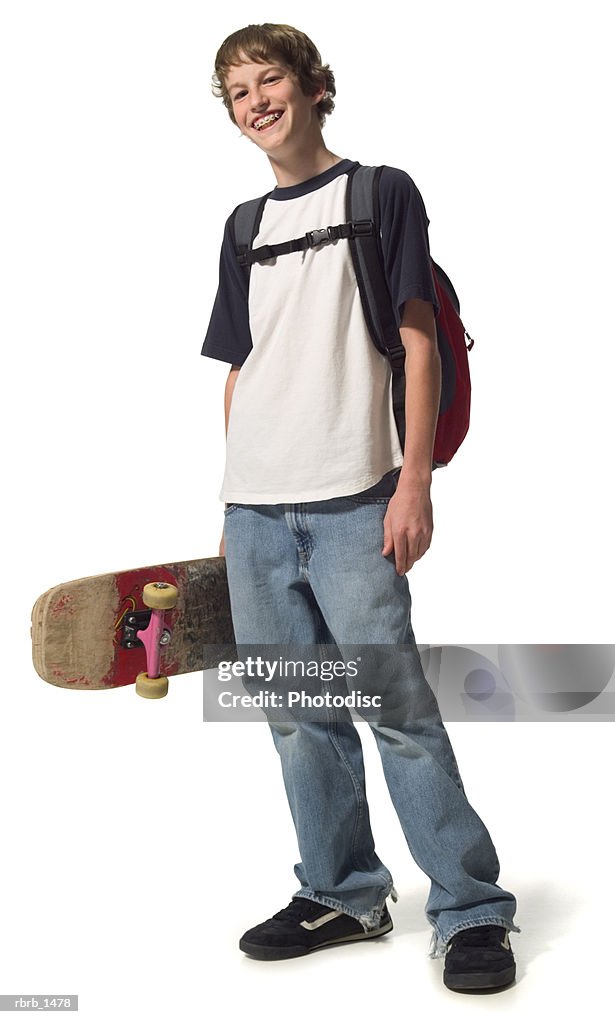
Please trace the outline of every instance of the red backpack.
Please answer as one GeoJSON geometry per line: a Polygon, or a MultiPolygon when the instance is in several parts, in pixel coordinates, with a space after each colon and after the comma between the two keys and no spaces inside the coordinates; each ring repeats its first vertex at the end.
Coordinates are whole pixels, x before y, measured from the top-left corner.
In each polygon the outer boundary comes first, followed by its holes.
{"type": "MultiPolygon", "coordinates": [[[[238,262],[249,276],[252,263],[319,245],[328,240],[348,239],[364,313],[371,337],[378,350],[387,355],[392,369],[392,397],[394,414],[402,450],[405,442],[405,352],[397,325],[391,297],[386,280],[380,239],[379,184],[382,168],[357,165],[349,170],[346,197],[346,223],[338,225],[308,230],[301,238],[253,249],[252,244],[258,232],[263,208],[268,195],[239,205],[235,211],[232,225],[238,262]]],[[[467,353],[474,343],[461,321],[459,300],[448,276],[432,258],[433,281],[440,308],[436,321],[437,337],[442,369],[441,395],[433,455],[433,468],[447,465],[463,441],[469,428],[471,387],[467,353]]]]}

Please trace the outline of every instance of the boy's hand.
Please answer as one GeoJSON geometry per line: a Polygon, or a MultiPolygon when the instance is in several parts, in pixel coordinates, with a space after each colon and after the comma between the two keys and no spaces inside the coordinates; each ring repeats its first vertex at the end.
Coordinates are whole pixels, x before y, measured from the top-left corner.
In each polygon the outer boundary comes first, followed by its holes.
{"type": "Polygon", "coordinates": [[[396,572],[401,576],[405,575],[416,561],[422,557],[430,546],[433,530],[433,517],[429,483],[416,482],[408,485],[398,485],[396,492],[390,499],[384,521],[384,545],[381,555],[386,556],[395,551],[396,572]]]}
{"type": "Polygon", "coordinates": [[[223,530],[220,542],[219,549],[219,556],[224,557],[225,553],[225,549],[224,530],[223,530]]]}

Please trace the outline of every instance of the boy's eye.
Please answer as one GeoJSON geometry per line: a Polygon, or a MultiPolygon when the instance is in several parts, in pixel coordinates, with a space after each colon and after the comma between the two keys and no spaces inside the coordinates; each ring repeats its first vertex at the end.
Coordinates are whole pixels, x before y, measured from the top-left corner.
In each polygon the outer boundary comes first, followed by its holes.
{"type": "MultiPolygon", "coordinates": [[[[281,77],[277,75],[272,75],[274,76],[269,76],[262,81],[266,84],[266,83],[278,80],[281,77]]],[[[239,99],[245,94],[245,90],[241,90],[241,91],[235,94],[235,100],[239,99]]]]}

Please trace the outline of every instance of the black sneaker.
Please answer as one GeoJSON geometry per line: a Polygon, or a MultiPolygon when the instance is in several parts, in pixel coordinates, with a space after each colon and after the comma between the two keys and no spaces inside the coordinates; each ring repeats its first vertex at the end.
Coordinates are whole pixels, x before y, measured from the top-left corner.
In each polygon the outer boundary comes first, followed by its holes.
{"type": "Polygon", "coordinates": [[[240,950],[259,960],[278,960],[302,956],[326,946],[381,936],[392,930],[393,924],[386,905],[383,910],[379,927],[367,933],[358,920],[338,910],[333,910],[315,901],[300,897],[293,897],[291,903],[268,920],[247,931],[239,941],[240,950]]]}
{"type": "Polygon", "coordinates": [[[469,927],[460,931],[453,936],[447,946],[443,979],[445,985],[450,989],[458,991],[499,989],[510,984],[515,978],[515,963],[506,928],[491,925],[469,927]]]}

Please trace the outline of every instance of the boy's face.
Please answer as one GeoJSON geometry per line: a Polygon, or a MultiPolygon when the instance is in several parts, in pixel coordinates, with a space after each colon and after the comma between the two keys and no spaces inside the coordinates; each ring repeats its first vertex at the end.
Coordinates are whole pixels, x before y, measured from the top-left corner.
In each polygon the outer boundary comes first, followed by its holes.
{"type": "Polygon", "coordinates": [[[313,140],[320,129],[316,106],[325,93],[325,85],[312,97],[304,95],[296,77],[290,69],[276,62],[262,64],[245,62],[231,67],[226,77],[226,86],[232,102],[234,116],[241,132],[267,154],[287,153],[289,149],[313,140]],[[273,114],[264,124],[259,120],[273,114]]]}

